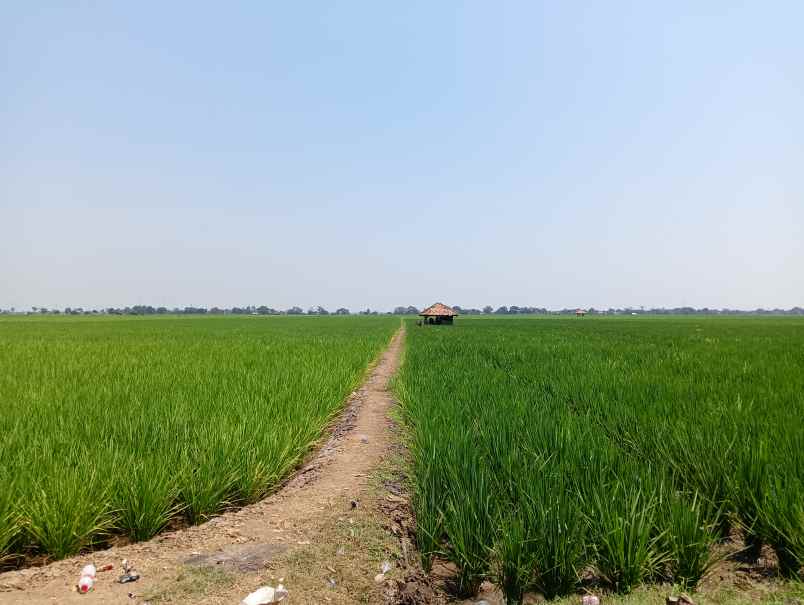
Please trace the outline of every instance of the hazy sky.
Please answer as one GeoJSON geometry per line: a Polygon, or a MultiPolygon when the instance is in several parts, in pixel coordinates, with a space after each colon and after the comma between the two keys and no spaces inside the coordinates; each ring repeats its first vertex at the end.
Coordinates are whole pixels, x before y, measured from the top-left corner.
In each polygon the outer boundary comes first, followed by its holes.
{"type": "Polygon", "coordinates": [[[804,305],[804,2],[427,2],[251,2],[238,4],[187,2],[3,2],[0,6],[0,307],[163,305],[314,305],[380,308],[439,301],[461,305],[766,307],[804,305]]]}

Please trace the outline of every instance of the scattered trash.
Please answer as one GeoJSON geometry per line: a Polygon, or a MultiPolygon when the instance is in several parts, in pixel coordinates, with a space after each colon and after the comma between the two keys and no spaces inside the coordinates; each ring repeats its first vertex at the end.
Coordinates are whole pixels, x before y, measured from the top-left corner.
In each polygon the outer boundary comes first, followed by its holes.
{"type": "Polygon", "coordinates": [[[358,507],[359,503],[357,500],[351,500],[350,504],[352,509],[356,509],[358,507]]]}
{"type": "Polygon", "coordinates": [[[598,596],[594,595],[584,595],[582,598],[582,605],[600,605],[600,600],[598,596]]]}
{"type": "Polygon", "coordinates": [[[666,600],[666,605],[695,605],[694,600],[686,594],[682,594],[677,596],[668,596],[666,600]]]}
{"type": "Polygon", "coordinates": [[[361,443],[368,443],[369,441],[368,436],[364,434],[360,434],[362,435],[359,435],[359,440],[360,438],[361,443]]]}
{"type": "Polygon", "coordinates": [[[377,584],[382,583],[385,579],[386,574],[392,569],[392,564],[388,561],[384,561],[381,565],[381,572],[376,575],[374,579],[377,584]]]}
{"type": "Polygon", "coordinates": [[[96,570],[99,572],[103,572],[110,571],[114,569],[114,565],[112,564],[106,564],[96,570]]]}
{"type": "Polygon", "coordinates": [[[345,550],[343,546],[339,546],[337,550],[336,549],[336,554],[337,556],[341,556],[345,554],[345,550]]]}
{"type": "Polygon", "coordinates": [[[140,579],[140,575],[135,572],[130,572],[120,576],[117,582],[122,584],[127,583],[134,582],[140,579]]]}
{"type": "Polygon", "coordinates": [[[123,584],[137,581],[140,577],[140,574],[133,570],[133,568],[127,559],[124,559],[122,563],[123,573],[117,580],[118,583],[123,584]]]}
{"type": "Polygon", "coordinates": [[[281,583],[275,588],[268,586],[262,587],[256,591],[250,594],[241,601],[241,605],[267,605],[280,602],[288,596],[288,592],[281,583]]]}
{"type": "Polygon", "coordinates": [[[94,578],[96,577],[96,567],[92,564],[87,564],[82,570],[80,576],[86,576],[94,578]]]}
{"type": "Polygon", "coordinates": [[[336,581],[334,578],[330,577],[327,582],[328,582],[329,588],[334,589],[336,586],[336,581]]]}
{"type": "Polygon", "coordinates": [[[78,592],[84,594],[88,593],[93,589],[96,575],[96,567],[92,564],[88,564],[83,567],[80,573],[77,588],[78,592]]]}
{"type": "Polygon", "coordinates": [[[90,576],[82,575],[79,580],[78,585],[78,592],[84,594],[88,593],[93,589],[94,585],[95,578],[90,576]]]}
{"type": "Polygon", "coordinates": [[[488,601],[484,599],[481,599],[474,604],[477,605],[490,605],[488,601]]]}

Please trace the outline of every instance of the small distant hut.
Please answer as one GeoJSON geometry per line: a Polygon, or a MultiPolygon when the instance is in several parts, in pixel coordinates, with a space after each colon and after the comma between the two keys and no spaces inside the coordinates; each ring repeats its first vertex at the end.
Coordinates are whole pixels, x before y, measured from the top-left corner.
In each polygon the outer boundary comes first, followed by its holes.
{"type": "Polygon", "coordinates": [[[575,313],[576,317],[583,317],[588,312],[585,310],[581,309],[577,309],[575,313]]]}
{"type": "Polygon", "coordinates": [[[452,325],[454,317],[458,317],[458,313],[451,308],[441,303],[436,303],[419,313],[422,318],[423,323],[427,324],[442,325],[452,325]]]}

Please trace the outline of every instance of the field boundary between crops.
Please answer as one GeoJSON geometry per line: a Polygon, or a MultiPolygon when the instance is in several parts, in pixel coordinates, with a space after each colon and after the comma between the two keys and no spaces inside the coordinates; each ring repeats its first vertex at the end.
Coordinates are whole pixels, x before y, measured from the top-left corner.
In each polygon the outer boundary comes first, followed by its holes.
{"type": "Polygon", "coordinates": [[[235,603],[261,585],[278,583],[281,577],[295,602],[381,602],[386,599],[388,585],[396,579],[397,568],[387,574],[387,583],[374,580],[384,560],[398,561],[399,541],[388,529],[385,492],[377,489],[377,473],[390,454],[396,437],[389,414],[394,404],[388,383],[398,368],[405,335],[404,326],[399,328],[379,357],[368,368],[362,384],[350,394],[341,412],[329,425],[313,453],[305,457],[305,462],[272,494],[258,503],[216,517],[204,524],[159,535],[150,541],[118,546],[35,567],[0,574],[0,603],[126,603],[132,605],[150,603],[235,603]],[[73,591],[79,569],[91,561],[98,566],[115,565],[115,571],[99,575],[94,592],[84,596],[73,591]],[[114,583],[122,559],[131,561],[143,577],[135,584],[114,583]]]}
{"type": "MultiPolygon", "coordinates": [[[[404,337],[404,327],[400,327],[390,338],[387,345],[376,358],[369,363],[365,371],[345,400],[340,410],[322,431],[322,435],[293,471],[277,485],[266,498],[270,497],[287,488],[300,488],[315,478],[324,465],[329,456],[333,454],[338,443],[349,432],[355,428],[355,421],[359,413],[361,404],[359,393],[369,379],[389,349],[400,336],[404,337]]],[[[404,352],[400,352],[400,360],[396,363],[400,363],[404,352]]]]}

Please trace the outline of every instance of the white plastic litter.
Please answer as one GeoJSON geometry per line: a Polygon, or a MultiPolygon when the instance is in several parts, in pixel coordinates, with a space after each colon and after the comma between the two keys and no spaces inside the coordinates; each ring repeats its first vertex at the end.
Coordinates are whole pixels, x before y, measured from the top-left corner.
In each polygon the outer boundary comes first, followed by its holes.
{"type": "Polygon", "coordinates": [[[241,601],[241,605],[267,605],[280,602],[288,596],[288,592],[281,583],[276,588],[268,586],[262,587],[256,591],[250,594],[241,601]]]}
{"type": "Polygon", "coordinates": [[[93,589],[95,580],[93,577],[86,575],[82,575],[78,583],[78,591],[83,594],[85,594],[89,592],[93,589]]]}
{"type": "Polygon", "coordinates": [[[93,564],[89,564],[84,566],[80,573],[79,580],[77,586],[79,593],[85,594],[89,592],[93,589],[97,572],[96,568],[93,564]]]}
{"type": "Polygon", "coordinates": [[[582,598],[582,605],[600,605],[600,601],[598,596],[594,595],[584,595],[582,598]]]}
{"type": "Polygon", "coordinates": [[[87,576],[92,578],[96,578],[97,571],[95,565],[91,564],[87,564],[82,570],[80,576],[87,576]]]}
{"type": "Polygon", "coordinates": [[[383,574],[387,574],[392,568],[392,564],[388,561],[384,561],[381,566],[381,570],[383,574]]]}

